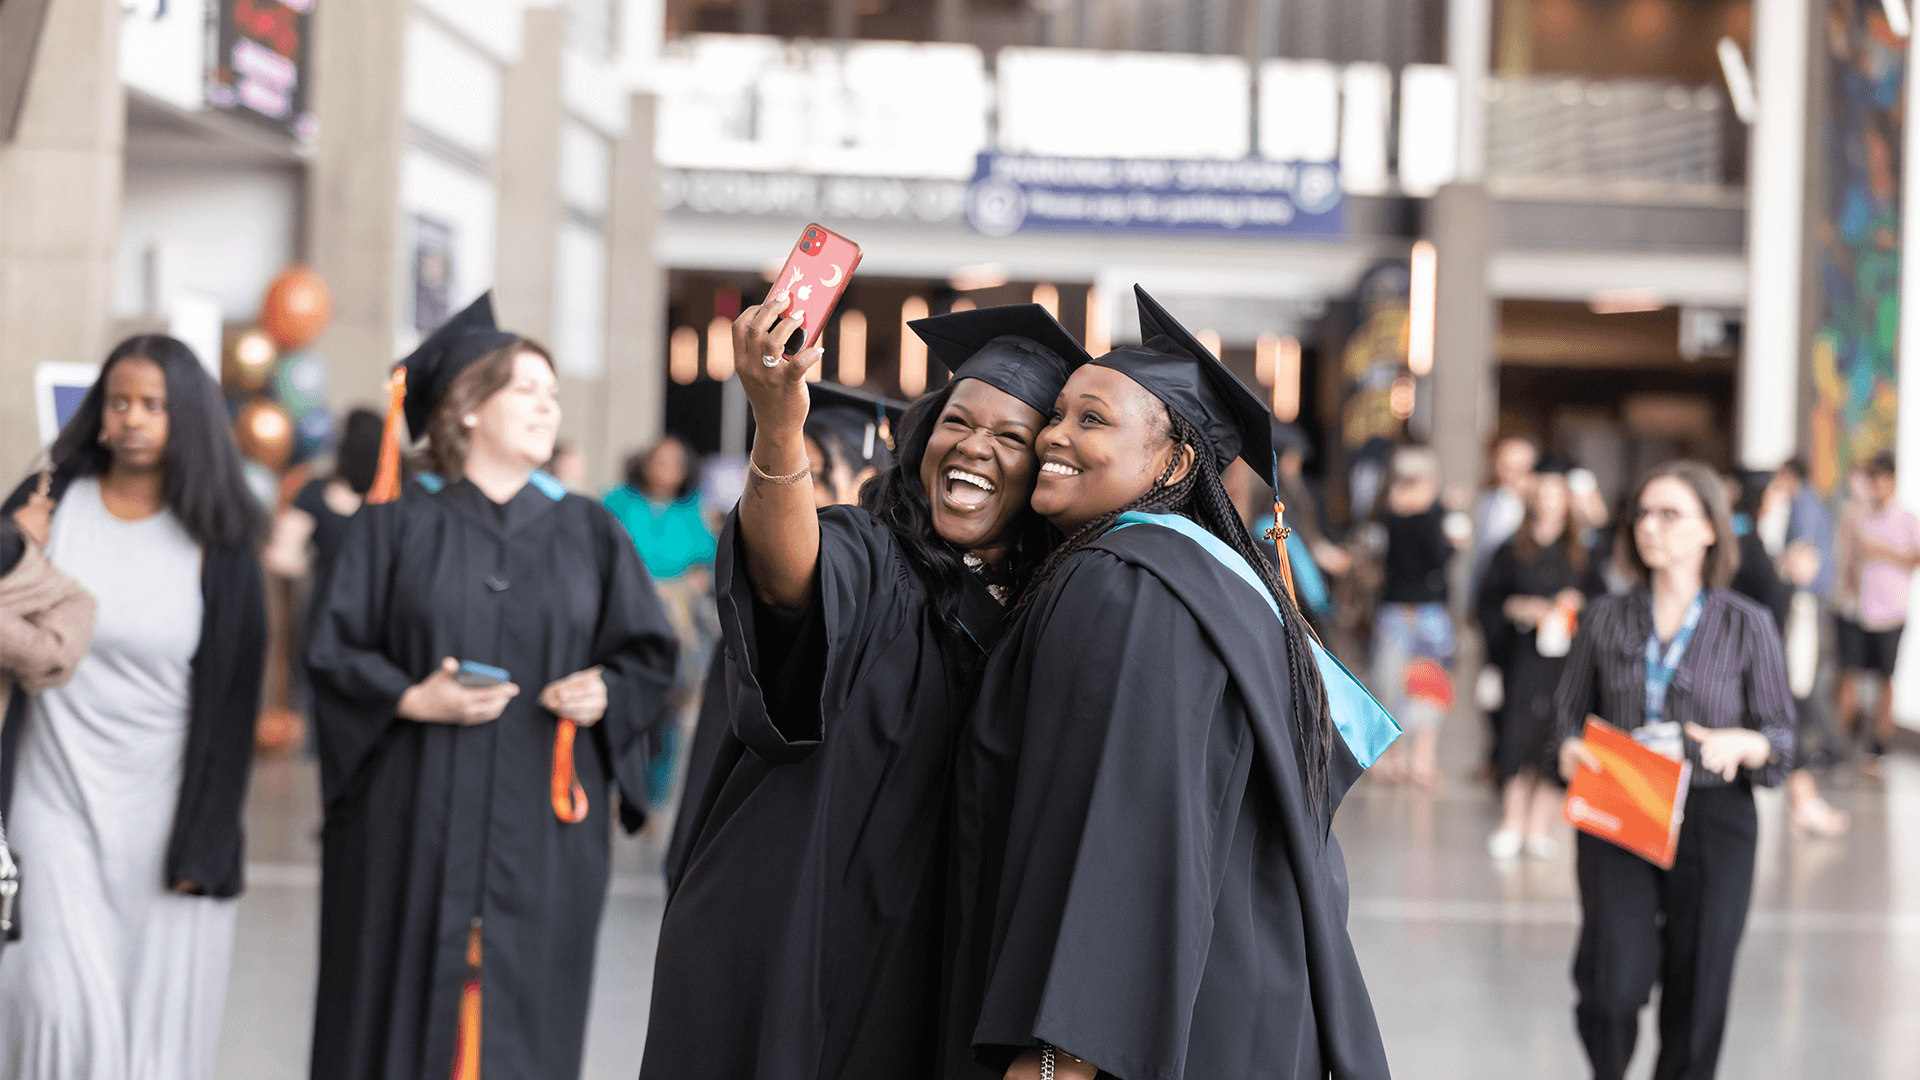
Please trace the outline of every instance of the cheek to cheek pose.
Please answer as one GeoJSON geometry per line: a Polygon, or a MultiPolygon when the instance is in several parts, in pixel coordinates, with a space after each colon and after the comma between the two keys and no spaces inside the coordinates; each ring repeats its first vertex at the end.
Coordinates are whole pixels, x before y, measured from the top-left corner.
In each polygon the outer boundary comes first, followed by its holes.
{"type": "Polygon", "coordinates": [[[1030,584],[1013,628],[990,662],[955,760],[951,923],[956,927],[942,1054],[944,1076],[982,1080],[1115,1077],[1386,1078],[1387,1060],[1345,924],[1344,869],[1328,825],[1343,792],[1397,731],[1376,705],[1367,725],[1339,728],[1305,623],[1279,570],[1259,554],[1220,478],[1235,456],[1272,475],[1269,409],[1142,291],[1143,346],[1119,349],[1080,368],[1067,382],[1037,443],[1041,466],[1032,504],[1066,536],[1030,584]]]}

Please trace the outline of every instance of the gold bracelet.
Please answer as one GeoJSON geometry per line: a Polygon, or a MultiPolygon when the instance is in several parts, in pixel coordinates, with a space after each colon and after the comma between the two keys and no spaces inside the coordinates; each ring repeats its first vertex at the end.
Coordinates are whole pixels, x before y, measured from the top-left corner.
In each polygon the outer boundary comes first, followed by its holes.
{"type": "Polygon", "coordinates": [[[803,468],[797,472],[783,476],[776,476],[768,473],[759,467],[749,454],[749,463],[750,471],[753,475],[773,484],[784,486],[791,485],[809,477],[811,473],[810,461],[804,461],[803,468]]]}

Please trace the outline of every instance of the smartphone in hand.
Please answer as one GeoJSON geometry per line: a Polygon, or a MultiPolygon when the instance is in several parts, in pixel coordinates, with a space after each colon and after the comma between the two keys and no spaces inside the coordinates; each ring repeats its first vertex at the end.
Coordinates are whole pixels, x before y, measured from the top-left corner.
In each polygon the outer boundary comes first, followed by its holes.
{"type": "Polygon", "coordinates": [[[795,355],[816,344],[862,256],[858,244],[817,224],[810,224],[803,231],[769,293],[769,297],[787,295],[792,302],[782,317],[798,317],[803,335],[797,345],[789,341],[789,355],[795,355]]]}
{"type": "Polygon", "coordinates": [[[453,677],[455,682],[461,686],[474,689],[484,689],[502,685],[510,681],[509,673],[504,669],[471,661],[462,661],[453,677]]]}

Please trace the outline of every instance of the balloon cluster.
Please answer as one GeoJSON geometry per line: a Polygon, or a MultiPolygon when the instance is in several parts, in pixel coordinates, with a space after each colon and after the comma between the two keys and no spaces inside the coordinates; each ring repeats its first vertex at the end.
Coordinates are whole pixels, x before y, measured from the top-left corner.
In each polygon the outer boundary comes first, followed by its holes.
{"type": "Polygon", "coordinates": [[[331,447],[335,426],[326,405],[327,369],[321,355],[306,348],[324,332],[332,316],[332,299],[324,279],[309,267],[294,266],[281,273],[269,287],[262,304],[259,325],[231,337],[222,357],[222,385],[232,405],[235,439],[243,455],[248,485],[271,512],[279,501],[282,471],[302,463],[331,447]]]}

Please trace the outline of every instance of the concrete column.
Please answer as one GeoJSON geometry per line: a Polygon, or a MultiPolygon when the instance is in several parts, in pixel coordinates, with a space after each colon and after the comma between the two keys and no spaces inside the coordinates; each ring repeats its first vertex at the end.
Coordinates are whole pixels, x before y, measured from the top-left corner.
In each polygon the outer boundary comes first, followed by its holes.
{"type": "Polygon", "coordinates": [[[1748,199],[1749,292],[1738,386],[1738,459],[1744,467],[1770,469],[1795,455],[1799,446],[1799,389],[1804,330],[1803,311],[1806,284],[1804,231],[1808,130],[1808,86],[1812,8],[1798,0],[1758,0],[1754,7],[1754,68],[1758,114],[1751,129],[1748,199]]]}
{"type": "Polygon", "coordinates": [[[501,121],[497,173],[498,216],[494,286],[495,309],[506,328],[551,345],[555,326],[556,242],[564,211],[559,186],[560,133],[564,117],[561,90],[564,37],[563,11],[555,8],[526,10],[520,59],[505,69],[501,97],[501,121]]]}
{"type": "Polygon", "coordinates": [[[309,260],[331,286],[335,311],[332,323],[316,347],[329,363],[329,401],[337,411],[356,404],[384,405],[383,387],[395,355],[395,332],[400,322],[400,166],[404,125],[402,84],[405,21],[411,5],[388,0],[333,0],[315,7],[310,71],[314,110],[321,126],[308,175],[307,229],[309,260]]]}
{"type": "Polygon", "coordinates": [[[607,220],[609,305],[607,370],[600,397],[605,417],[603,446],[587,450],[591,474],[598,484],[612,482],[625,455],[656,440],[663,430],[666,374],[666,272],[656,258],[655,247],[660,228],[657,167],[654,159],[655,97],[638,92],[630,97],[628,133],[614,144],[611,204],[607,220]]]}
{"type": "Polygon", "coordinates": [[[1491,0],[1450,0],[1448,6],[1447,49],[1448,63],[1458,78],[1460,108],[1458,179],[1466,183],[1476,183],[1483,177],[1486,150],[1484,87],[1490,65],[1492,25],[1491,0]]]}
{"type": "MultiPolygon", "coordinates": [[[[1442,187],[1433,200],[1431,238],[1437,252],[1437,276],[1434,368],[1427,387],[1431,402],[1431,444],[1441,458],[1443,483],[1475,485],[1482,474],[1485,443],[1496,412],[1495,309],[1487,281],[1493,203],[1480,184],[1452,184],[1442,187]]],[[[1470,559],[1454,559],[1455,607],[1465,605],[1470,559]]]]}
{"type": "Polygon", "coordinates": [[[33,369],[43,361],[98,363],[105,358],[124,163],[125,101],[117,67],[122,10],[117,0],[53,0],[44,16],[36,59],[26,85],[14,141],[0,148],[0,474],[10,484],[28,468],[40,450],[32,389],[33,369]]]}

